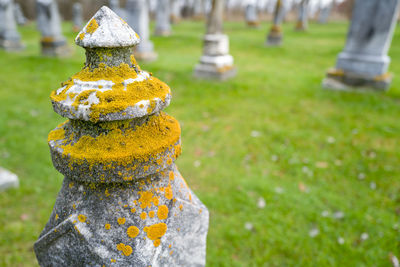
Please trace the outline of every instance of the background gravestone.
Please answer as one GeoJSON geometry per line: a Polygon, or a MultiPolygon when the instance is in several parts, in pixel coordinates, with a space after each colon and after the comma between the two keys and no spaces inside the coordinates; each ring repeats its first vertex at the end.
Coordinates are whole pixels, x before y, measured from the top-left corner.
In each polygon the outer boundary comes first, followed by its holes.
{"type": "Polygon", "coordinates": [[[245,6],[245,17],[247,25],[251,27],[259,27],[260,22],[259,21],[258,16],[258,12],[257,8],[256,1],[252,0],[249,0],[245,6]]]}
{"type": "Polygon", "coordinates": [[[16,21],[18,25],[25,25],[27,22],[27,20],[23,13],[22,9],[19,3],[14,3],[14,14],[16,21]]]}
{"type": "Polygon", "coordinates": [[[388,71],[390,60],[389,56],[387,55],[391,42],[398,15],[400,1],[396,0],[356,0],[353,10],[352,20],[348,34],[346,45],[343,51],[339,54],[335,68],[329,71],[322,85],[326,88],[342,90],[347,90],[359,87],[364,88],[373,88],[379,90],[386,90],[389,88],[392,78],[388,71]]]}
{"type": "Polygon", "coordinates": [[[277,0],[274,15],[273,24],[267,37],[267,45],[270,46],[280,46],[282,43],[283,34],[282,31],[282,27],[281,27],[284,17],[284,5],[282,4],[282,0],[277,0]]]}
{"type": "Polygon", "coordinates": [[[73,30],[74,32],[78,32],[81,28],[83,24],[83,17],[82,4],[77,2],[78,3],[74,3],[72,9],[73,7],[73,30]]]}
{"type": "Polygon", "coordinates": [[[309,7],[309,0],[301,0],[300,4],[298,8],[298,19],[297,21],[296,28],[294,28],[298,31],[304,31],[308,29],[308,19],[309,13],[308,15],[309,7]]]}
{"type": "Polygon", "coordinates": [[[13,0],[0,0],[0,48],[10,51],[17,51],[23,49],[23,46],[21,42],[21,38],[17,30],[17,26],[14,14],[14,7],[13,0]]]}
{"type": "Polygon", "coordinates": [[[42,266],[204,266],[209,215],[207,209],[189,188],[177,168],[174,162],[181,152],[180,129],[179,122],[162,111],[171,101],[171,90],[167,85],[140,68],[132,54],[132,49],[139,41],[138,35],[119,17],[107,7],[103,7],[95,14],[76,39],[76,43],[86,49],[86,63],[84,68],[51,94],[53,108],[59,114],[69,119],[50,133],[48,140],[54,165],[65,177],[50,218],[34,247],[38,262],[42,266]]]}
{"type": "Polygon", "coordinates": [[[170,4],[169,0],[157,0],[156,13],[156,22],[155,35],[160,36],[167,36],[171,35],[170,11],[170,4]]]}

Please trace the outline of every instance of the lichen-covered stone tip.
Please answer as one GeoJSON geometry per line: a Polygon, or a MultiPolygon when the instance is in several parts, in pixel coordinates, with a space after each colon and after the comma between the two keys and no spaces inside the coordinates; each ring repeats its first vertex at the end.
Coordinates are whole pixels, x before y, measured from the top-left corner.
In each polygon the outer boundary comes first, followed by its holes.
{"type": "Polygon", "coordinates": [[[34,247],[40,266],[204,266],[209,214],[207,209],[189,188],[174,163],[181,152],[179,123],[161,110],[170,104],[171,92],[168,86],[150,74],[141,70],[132,54],[133,47],[139,43],[139,37],[123,20],[107,7],[102,7],[79,34],[75,42],[86,49],[87,60],[84,68],[51,94],[54,111],[69,119],[50,133],[48,140],[54,165],[65,177],[50,218],[34,247]]]}

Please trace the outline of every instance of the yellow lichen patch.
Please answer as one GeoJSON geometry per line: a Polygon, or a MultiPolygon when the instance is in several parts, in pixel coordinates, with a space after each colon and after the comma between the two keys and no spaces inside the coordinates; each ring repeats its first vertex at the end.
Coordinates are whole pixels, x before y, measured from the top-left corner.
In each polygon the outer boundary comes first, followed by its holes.
{"type": "Polygon", "coordinates": [[[48,141],[57,140],[61,140],[65,138],[65,131],[63,127],[62,126],[64,125],[59,125],[58,128],[57,128],[49,133],[48,137],[48,141]]]}
{"type": "Polygon", "coordinates": [[[117,250],[122,251],[125,246],[125,244],[121,243],[120,242],[117,246],[117,250]]]}
{"type": "Polygon", "coordinates": [[[85,222],[86,220],[86,216],[82,214],[78,215],[78,220],[81,222],[85,222]]]}
{"type": "Polygon", "coordinates": [[[165,188],[165,197],[170,200],[171,199],[173,198],[173,194],[172,189],[170,183],[169,186],[165,188]]]}
{"type": "MultiPolygon", "coordinates": [[[[164,113],[159,114],[161,115],[151,117],[148,122],[134,129],[130,128],[113,130],[107,133],[101,133],[97,138],[87,135],[81,136],[77,142],[70,136],[66,139],[59,146],[63,151],[63,156],[69,156],[73,162],[80,164],[85,161],[91,166],[100,163],[111,169],[112,163],[124,165],[130,164],[136,160],[144,162],[151,157],[155,158],[161,153],[165,151],[174,144],[178,142],[180,137],[180,127],[177,121],[164,113]]],[[[102,123],[104,127],[112,127],[116,123],[112,122],[110,123],[102,123]]]]}
{"type": "Polygon", "coordinates": [[[109,260],[113,263],[115,263],[117,261],[114,259],[109,260]]]}
{"type": "Polygon", "coordinates": [[[155,197],[154,196],[153,201],[154,206],[158,206],[159,204],[159,197],[155,197]]]}
{"type": "Polygon", "coordinates": [[[70,183],[69,184],[69,188],[72,188],[74,185],[74,183],[72,182],[70,183]]]}
{"type": "Polygon", "coordinates": [[[131,213],[135,213],[136,211],[135,207],[134,209],[133,207],[131,210],[131,213]]]}
{"type": "Polygon", "coordinates": [[[124,243],[119,243],[117,246],[117,250],[122,252],[125,256],[127,256],[131,255],[133,251],[131,246],[123,244],[124,243]]]}
{"type": "Polygon", "coordinates": [[[105,229],[108,230],[112,227],[111,226],[110,224],[105,224],[105,229]]]}
{"type": "Polygon", "coordinates": [[[183,208],[183,206],[184,205],[180,204],[179,208],[182,212],[183,208]]]}
{"type": "Polygon", "coordinates": [[[158,247],[160,245],[161,241],[162,240],[158,239],[156,241],[155,239],[153,243],[155,247],[158,247]]]}
{"type": "Polygon", "coordinates": [[[105,191],[105,196],[108,197],[110,196],[110,194],[107,188],[105,191]]]}
{"type": "Polygon", "coordinates": [[[140,217],[143,221],[144,220],[147,218],[147,213],[146,212],[142,212],[140,215],[140,217]]]}
{"type": "Polygon", "coordinates": [[[171,170],[169,174],[169,178],[172,182],[174,179],[174,174],[171,170]]]}
{"type": "Polygon", "coordinates": [[[168,218],[169,210],[167,206],[166,205],[163,205],[159,206],[158,210],[157,215],[160,220],[163,220],[168,218]]]}
{"type": "Polygon", "coordinates": [[[148,214],[150,218],[154,218],[155,214],[155,211],[150,211],[148,214]]]}
{"type": "Polygon", "coordinates": [[[147,233],[147,237],[151,240],[153,240],[153,241],[161,238],[166,233],[167,229],[167,225],[164,223],[159,223],[150,226],[144,227],[143,231],[147,233]]]}
{"type": "Polygon", "coordinates": [[[86,32],[90,34],[92,34],[97,30],[99,26],[96,20],[97,19],[92,19],[89,23],[86,28],[86,32]]]}
{"type": "Polygon", "coordinates": [[[135,226],[130,226],[127,230],[127,234],[130,238],[134,238],[139,234],[140,230],[135,226]]]}
{"type": "Polygon", "coordinates": [[[122,225],[125,224],[126,220],[125,218],[118,218],[117,220],[118,224],[122,225]]]}
{"type": "Polygon", "coordinates": [[[152,201],[154,204],[154,199],[157,197],[154,197],[152,192],[150,191],[146,191],[142,192],[139,192],[140,197],[138,201],[140,203],[140,207],[143,209],[147,208],[152,206],[152,201]]]}
{"type": "Polygon", "coordinates": [[[83,32],[79,34],[79,39],[82,40],[84,39],[85,35],[85,33],[83,32]]]}
{"type": "Polygon", "coordinates": [[[59,216],[57,213],[55,216],[55,220],[58,220],[59,216]]]}

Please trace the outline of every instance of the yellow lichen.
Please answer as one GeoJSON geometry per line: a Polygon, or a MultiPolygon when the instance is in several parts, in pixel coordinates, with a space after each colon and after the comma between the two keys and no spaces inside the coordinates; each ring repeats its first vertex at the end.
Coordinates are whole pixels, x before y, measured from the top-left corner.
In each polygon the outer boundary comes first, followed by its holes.
{"type": "Polygon", "coordinates": [[[118,218],[117,220],[118,224],[122,225],[125,224],[126,220],[125,218],[118,218]]]}
{"type": "Polygon", "coordinates": [[[169,186],[165,188],[165,197],[170,200],[171,199],[173,198],[173,194],[172,189],[170,184],[169,186]]]}
{"type": "Polygon", "coordinates": [[[108,230],[112,227],[111,226],[110,224],[105,224],[105,229],[108,230]]]}
{"type": "Polygon", "coordinates": [[[134,209],[133,207],[131,210],[131,213],[135,213],[136,211],[135,207],[134,209]]]}
{"type": "Polygon", "coordinates": [[[85,35],[85,33],[83,32],[79,34],[79,39],[82,40],[84,39],[85,35]]]}
{"type": "Polygon", "coordinates": [[[158,247],[160,245],[161,241],[162,240],[158,239],[156,241],[155,239],[153,243],[155,247],[158,247]]]}
{"type": "Polygon", "coordinates": [[[86,220],[86,216],[82,214],[78,215],[78,220],[81,222],[85,222],[86,220]]]}
{"type": "Polygon", "coordinates": [[[97,19],[92,19],[89,23],[86,28],[86,32],[90,34],[92,34],[97,30],[99,26],[96,20],[97,19]]]}
{"type": "Polygon", "coordinates": [[[166,205],[163,205],[159,206],[158,210],[157,215],[160,220],[163,220],[168,218],[169,210],[167,206],[166,205]]]}
{"type": "Polygon", "coordinates": [[[147,213],[146,212],[142,212],[140,215],[140,217],[143,221],[144,220],[147,218],[147,213]]]}
{"type": "Polygon", "coordinates": [[[135,226],[130,226],[127,230],[127,234],[130,238],[134,238],[139,234],[140,230],[135,226]]]}
{"type": "Polygon", "coordinates": [[[150,218],[154,218],[155,214],[155,211],[150,211],[148,214],[150,218]]]}
{"type": "Polygon", "coordinates": [[[160,223],[145,227],[144,227],[143,231],[147,233],[147,236],[149,239],[154,241],[161,238],[166,233],[167,229],[167,225],[164,223],[160,223]]]}
{"type": "Polygon", "coordinates": [[[169,178],[172,182],[174,179],[174,174],[171,170],[169,174],[169,178]]]}
{"type": "Polygon", "coordinates": [[[131,246],[123,244],[124,243],[119,243],[117,246],[117,250],[122,251],[122,253],[126,256],[127,256],[131,255],[133,251],[131,246]]]}

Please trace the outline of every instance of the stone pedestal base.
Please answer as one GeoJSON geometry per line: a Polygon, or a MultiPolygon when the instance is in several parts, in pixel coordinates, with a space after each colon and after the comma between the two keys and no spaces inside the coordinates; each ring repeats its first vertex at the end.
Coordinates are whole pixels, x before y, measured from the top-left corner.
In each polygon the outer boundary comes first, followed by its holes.
{"type": "Polygon", "coordinates": [[[257,28],[260,26],[260,22],[258,21],[248,21],[246,22],[248,27],[257,28]]]}
{"type": "Polygon", "coordinates": [[[278,26],[273,26],[270,31],[269,36],[268,34],[266,45],[269,46],[281,46],[282,42],[283,35],[280,27],[278,26]]]}
{"type": "Polygon", "coordinates": [[[59,40],[55,40],[44,38],[41,41],[41,47],[42,55],[52,57],[66,57],[70,55],[71,54],[71,50],[67,45],[65,40],[63,39],[59,40]]]}
{"type": "Polygon", "coordinates": [[[205,79],[226,80],[230,78],[233,78],[237,73],[237,68],[232,65],[227,65],[222,67],[218,67],[215,65],[203,63],[199,63],[195,68],[194,75],[196,78],[205,79]]]}
{"type": "Polygon", "coordinates": [[[343,91],[385,91],[389,89],[392,79],[392,75],[388,73],[383,75],[374,77],[357,74],[346,72],[346,73],[341,70],[333,69],[328,72],[326,77],[323,81],[322,85],[324,89],[327,89],[343,91]]]}
{"type": "Polygon", "coordinates": [[[21,40],[10,40],[0,39],[0,48],[5,50],[8,51],[20,51],[24,49],[25,48],[20,41],[21,40]]]}

